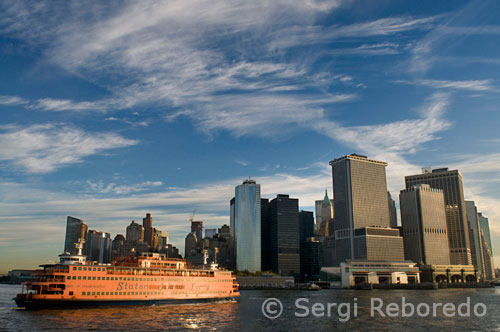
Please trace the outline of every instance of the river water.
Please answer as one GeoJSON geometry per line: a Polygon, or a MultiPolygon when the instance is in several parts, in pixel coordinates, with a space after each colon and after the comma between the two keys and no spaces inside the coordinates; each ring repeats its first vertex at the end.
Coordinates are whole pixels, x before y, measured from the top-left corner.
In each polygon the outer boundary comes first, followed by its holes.
{"type": "MultiPolygon", "coordinates": [[[[229,303],[141,306],[126,306],[57,310],[46,310],[32,311],[16,309],[12,299],[20,289],[20,285],[0,285],[0,331],[179,331],[320,331],[324,330],[363,331],[500,331],[500,289],[380,290],[364,291],[344,290],[296,291],[287,290],[269,291],[258,290],[252,291],[242,291],[239,302],[229,303]],[[274,319],[267,318],[262,312],[263,302],[270,298],[275,298],[282,303],[283,308],[279,317],[274,319]],[[446,317],[441,306],[437,305],[435,316],[432,309],[434,303],[451,303],[455,306],[454,317],[446,317]],[[466,302],[469,297],[470,317],[458,317],[458,305],[466,302]],[[420,304],[420,313],[427,317],[421,317],[408,310],[410,303],[415,309],[420,304]],[[399,312],[396,317],[389,317],[386,310],[389,303],[394,303],[388,313],[393,313],[398,308],[399,312]],[[402,298],[405,300],[408,317],[402,317],[402,298]],[[339,303],[345,303],[339,313],[339,303]],[[351,312],[346,316],[348,306],[351,312]],[[426,305],[430,310],[426,315],[426,305]],[[477,310],[477,315],[474,314],[474,306],[477,310]]],[[[268,317],[280,312],[278,305],[274,303],[267,306],[271,313],[267,312],[268,317]]],[[[467,305],[463,304],[460,313],[467,316],[467,305]]],[[[449,306],[446,314],[450,315],[449,306]]]]}

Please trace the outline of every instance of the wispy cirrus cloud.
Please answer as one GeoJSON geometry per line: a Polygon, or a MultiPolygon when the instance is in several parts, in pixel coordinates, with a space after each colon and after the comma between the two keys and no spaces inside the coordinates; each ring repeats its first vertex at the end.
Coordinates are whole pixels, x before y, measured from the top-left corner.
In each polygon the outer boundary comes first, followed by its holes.
{"type": "Polygon", "coordinates": [[[25,127],[15,126],[3,126],[0,130],[0,160],[9,163],[11,167],[30,173],[47,173],[69,164],[82,162],[85,157],[103,152],[103,151],[136,145],[138,141],[125,138],[115,133],[90,133],[74,127],[61,124],[45,124],[25,127]]]}
{"type": "Polygon", "coordinates": [[[494,91],[499,89],[492,85],[493,81],[492,79],[484,80],[465,80],[459,81],[441,80],[421,79],[419,80],[412,81],[408,81],[400,80],[395,82],[397,83],[410,84],[415,85],[419,85],[429,87],[435,89],[465,90],[478,92],[487,91],[494,91]]]}
{"type": "Polygon", "coordinates": [[[29,103],[30,102],[21,97],[17,96],[0,96],[0,105],[24,105],[29,103]]]}

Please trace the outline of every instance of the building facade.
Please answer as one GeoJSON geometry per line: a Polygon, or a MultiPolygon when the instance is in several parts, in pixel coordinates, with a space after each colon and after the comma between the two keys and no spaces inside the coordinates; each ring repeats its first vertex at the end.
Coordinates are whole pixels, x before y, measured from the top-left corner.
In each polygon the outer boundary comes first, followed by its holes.
{"type": "Polygon", "coordinates": [[[269,222],[267,223],[268,227],[264,232],[269,233],[270,243],[270,251],[262,254],[270,257],[270,270],[277,274],[284,276],[294,276],[298,278],[300,274],[300,231],[299,222],[298,199],[291,198],[287,195],[278,194],[277,197],[269,202],[269,210],[268,214],[269,222]]]}
{"type": "Polygon", "coordinates": [[[429,187],[443,190],[444,195],[448,237],[450,250],[450,260],[452,264],[461,265],[471,265],[472,261],[469,236],[469,230],[466,213],[463,190],[462,177],[458,170],[448,170],[448,168],[440,168],[442,169],[424,170],[422,174],[413,175],[405,177],[406,189],[408,189],[415,185],[422,184],[427,184],[431,186],[429,187]]]}
{"type": "Polygon", "coordinates": [[[235,196],[230,203],[230,224],[232,243],[232,255],[234,258],[234,268],[241,271],[257,272],[261,270],[261,200],[260,185],[253,180],[244,180],[242,185],[235,187],[235,196]]]}
{"type": "Polygon", "coordinates": [[[444,200],[444,195],[442,189],[435,189],[426,184],[420,184],[400,192],[400,199],[401,219],[404,244],[405,259],[426,265],[439,264],[439,265],[450,264],[450,253],[448,243],[447,227],[444,200]]]}
{"type": "Polygon", "coordinates": [[[68,252],[73,255],[77,254],[77,250],[74,244],[80,242],[85,246],[85,239],[88,229],[87,224],[80,219],[69,216],[67,216],[66,232],[65,239],[64,248],[64,252],[68,252]]]}
{"type": "Polygon", "coordinates": [[[333,203],[328,196],[327,189],[325,189],[325,195],[323,200],[315,200],[315,206],[316,222],[315,229],[316,235],[321,236],[328,236],[328,224],[334,217],[333,203]]]}
{"type": "Polygon", "coordinates": [[[465,201],[466,210],[467,218],[469,229],[469,235],[471,250],[472,263],[476,268],[478,272],[480,279],[484,279],[485,276],[483,251],[479,221],[477,209],[473,201],[465,201]]]}
{"type": "MultiPolygon", "coordinates": [[[[390,228],[389,208],[385,169],[388,163],[369,159],[365,156],[352,154],[331,160],[334,195],[334,227],[336,262],[336,266],[348,259],[363,259],[356,256],[355,247],[358,253],[362,253],[364,249],[371,250],[376,243],[384,243],[373,238],[367,238],[370,232],[358,230],[367,227],[390,228]]],[[[376,248],[374,253],[367,252],[366,256],[371,257],[383,252],[376,248]]],[[[391,244],[402,243],[402,239],[391,239],[391,244]]],[[[387,232],[392,237],[393,232],[387,232]]]]}
{"type": "Polygon", "coordinates": [[[390,221],[390,227],[392,228],[396,228],[398,227],[397,216],[397,212],[395,202],[394,198],[393,200],[391,194],[388,190],[387,194],[388,194],[389,213],[390,221]]]}

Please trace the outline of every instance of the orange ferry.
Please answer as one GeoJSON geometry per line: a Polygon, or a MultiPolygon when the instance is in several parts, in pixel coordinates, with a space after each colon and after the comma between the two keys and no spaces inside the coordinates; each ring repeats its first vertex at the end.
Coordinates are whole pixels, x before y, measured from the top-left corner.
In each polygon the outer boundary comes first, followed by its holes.
{"type": "Polygon", "coordinates": [[[214,264],[209,268],[202,268],[196,269],[188,268],[185,260],[168,258],[156,253],[148,253],[138,257],[127,257],[116,260],[110,265],[97,265],[86,262],[80,251],[77,255],[64,254],[60,255],[60,263],[56,264],[40,265],[44,269],[34,271],[33,280],[22,284],[22,292],[16,296],[15,300],[18,306],[28,308],[63,307],[73,307],[103,305],[174,303],[178,302],[233,301],[239,296],[239,288],[235,278],[231,271],[217,269],[214,264]]]}

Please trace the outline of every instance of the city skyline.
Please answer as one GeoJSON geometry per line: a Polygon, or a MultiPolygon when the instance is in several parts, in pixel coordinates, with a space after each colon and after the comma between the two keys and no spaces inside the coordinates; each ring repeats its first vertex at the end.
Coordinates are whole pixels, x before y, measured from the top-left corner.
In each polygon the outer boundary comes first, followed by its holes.
{"type": "Polygon", "coordinates": [[[390,1],[378,5],[369,1],[306,1],[268,3],[214,2],[209,5],[187,1],[158,4],[155,8],[148,3],[111,5],[96,3],[56,6],[46,1],[34,6],[18,1],[0,4],[0,67],[2,71],[0,94],[0,274],[12,268],[33,267],[50,259],[55,260],[60,253],[67,215],[83,219],[91,228],[118,235],[131,220],[140,221],[146,212],[151,212],[159,229],[168,230],[170,241],[181,250],[192,209],[208,229],[229,223],[228,199],[234,194],[234,186],[249,176],[262,185],[262,198],[285,194],[299,199],[300,209],[314,211],[314,202],[323,198],[325,188],[332,192],[329,159],[355,152],[387,162],[388,188],[394,198],[404,187],[404,176],[419,173],[422,167],[458,169],[463,175],[465,200],[471,200],[489,220],[493,245],[500,267],[500,150],[495,123],[499,123],[497,72],[500,28],[496,14],[500,5],[495,2],[459,1],[442,6],[426,0],[415,4],[390,1]]]}

